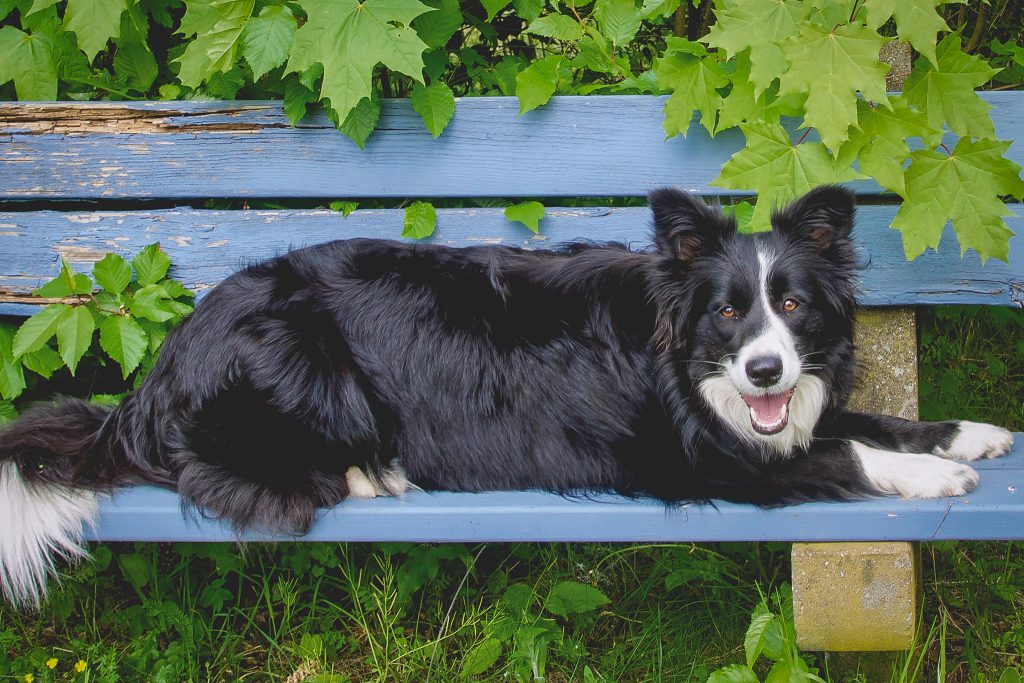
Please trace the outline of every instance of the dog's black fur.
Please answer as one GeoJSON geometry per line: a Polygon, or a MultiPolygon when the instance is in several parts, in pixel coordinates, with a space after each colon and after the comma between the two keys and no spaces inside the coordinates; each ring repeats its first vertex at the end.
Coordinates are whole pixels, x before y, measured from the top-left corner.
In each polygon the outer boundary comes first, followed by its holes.
{"type": "Polygon", "coordinates": [[[26,481],[102,490],[144,481],[177,489],[188,503],[238,526],[301,533],[309,528],[319,507],[334,505],[348,496],[347,470],[355,465],[383,480],[397,462],[416,487],[462,491],[536,488],[559,492],[613,491],[674,501],[719,498],[769,505],[816,499],[844,499],[876,494],[845,438],[892,450],[927,452],[950,445],[957,423],[928,425],[843,411],[853,380],[854,252],[849,239],[854,217],[852,195],[838,187],[816,189],[774,217],[774,232],[752,236],[738,234],[732,219],[681,192],[666,189],[652,194],[656,248],[639,253],[617,244],[577,244],[553,251],[528,251],[505,247],[452,248],[364,239],[333,242],[295,251],[243,270],[220,283],[167,339],[157,366],[139,389],[113,411],[70,400],[30,411],[0,436],[0,463],[15,461],[26,481]],[[781,455],[731,429],[695,388],[760,328],[755,306],[757,251],[776,253],[773,287],[798,297],[803,305],[785,321],[811,373],[826,386],[827,398],[811,444],[781,455]],[[752,312],[735,325],[718,314],[725,303],[752,312]]]}

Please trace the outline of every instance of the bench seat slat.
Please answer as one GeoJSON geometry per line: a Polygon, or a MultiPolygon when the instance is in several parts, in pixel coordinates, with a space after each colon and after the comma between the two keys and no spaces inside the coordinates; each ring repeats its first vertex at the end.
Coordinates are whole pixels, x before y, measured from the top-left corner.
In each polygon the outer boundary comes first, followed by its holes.
{"type": "MultiPolygon", "coordinates": [[[[700,125],[691,126],[688,136],[664,141],[663,116],[664,97],[637,96],[555,97],[548,105],[519,117],[517,98],[485,97],[459,99],[453,120],[438,141],[432,138],[407,100],[384,100],[379,126],[363,151],[334,129],[323,114],[314,115],[292,129],[279,102],[0,103],[0,199],[106,199],[244,197],[305,198],[342,197],[639,196],[658,186],[671,184],[712,194],[730,193],[707,184],[718,175],[722,164],[744,144],[739,130],[731,129],[711,139],[700,125]]],[[[984,92],[1001,140],[1024,139],[1023,92],[984,92]]],[[[867,181],[854,184],[859,192],[877,194],[881,187],[867,181]]],[[[1019,141],[1008,154],[1020,162],[1024,151],[1019,141]]]]}
{"type": "MultiPolygon", "coordinates": [[[[109,250],[130,257],[147,244],[159,241],[171,257],[175,276],[191,289],[206,290],[247,262],[280,253],[287,249],[335,239],[365,236],[395,238],[401,234],[402,210],[359,210],[347,217],[325,210],[263,211],[217,211],[175,209],[155,211],[117,212],[0,212],[0,292],[25,294],[58,274],[58,255],[85,272],[109,250]]],[[[862,251],[861,302],[868,306],[932,304],[976,304],[1021,305],[1024,294],[1024,205],[1010,205],[1015,214],[1007,222],[1018,235],[1011,240],[1010,265],[991,258],[984,267],[974,251],[961,258],[949,227],[937,253],[930,252],[911,263],[906,262],[899,233],[889,228],[896,206],[864,206],[859,209],[856,242],[862,251]]],[[[439,209],[437,233],[430,241],[455,246],[498,244],[540,248],[575,239],[614,240],[641,246],[649,244],[649,211],[645,208],[548,208],[538,236],[504,218],[502,209],[439,209]]]]}
{"type": "Polygon", "coordinates": [[[411,492],[401,499],[348,500],[324,513],[310,534],[302,537],[277,537],[248,533],[238,536],[221,522],[183,514],[179,497],[170,491],[148,487],[131,488],[103,501],[99,523],[87,538],[111,541],[219,541],[248,540],[472,542],[489,541],[674,541],[678,542],[775,540],[800,541],[1024,539],[1024,434],[1017,434],[1015,452],[997,461],[978,463],[982,481],[970,496],[922,501],[908,501],[888,498],[849,503],[810,503],[767,510],[722,502],[711,505],[685,505],[671,510],[658,502],[603,495],[588,499],[572,499],[539,492],[504,492],[475,494],[411,492]]]}

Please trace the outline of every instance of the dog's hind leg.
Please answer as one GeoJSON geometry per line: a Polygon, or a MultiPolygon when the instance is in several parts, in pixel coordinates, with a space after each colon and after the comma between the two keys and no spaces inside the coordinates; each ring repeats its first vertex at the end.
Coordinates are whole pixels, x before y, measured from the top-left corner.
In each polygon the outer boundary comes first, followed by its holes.
{"type": "Polygon", "coordinates": [[[334,505],[351,494],[347,471],[354,466],[383,474],[388,467],[379,463],[381,436],[380,421],[358,371],[338,330],[306,318],[300,323],[281,318],[265,317],[250,321],[244,331],[253,342],[236,361],[230,385],[205,402],[182,428],[171,457],[179,474],[178,489],[185,499],[212,516],[227,518],[235,527],[303,534],[314,521],[317,508],[334,505]]]}

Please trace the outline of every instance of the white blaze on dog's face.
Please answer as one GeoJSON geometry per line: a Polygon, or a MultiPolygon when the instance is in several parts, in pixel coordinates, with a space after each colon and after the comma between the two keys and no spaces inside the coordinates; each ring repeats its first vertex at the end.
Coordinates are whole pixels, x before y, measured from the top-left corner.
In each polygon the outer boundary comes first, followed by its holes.
{"type": "Polygon", "coordinates": [[[813,191],[773,217],[773,232],[751,235],[737,234],[733,221],[699,200],[669,193],[651,195],[660,250],[675,254],[686,266],[680,278],[689,290],[691,309],[687,318],[686,371],[705,404],[742,440],[764,444],[769,451],[784,454],[809,445],[817,421],[832,398],[832,387],[843,382],[851,371],[853,291],[848,279],[854,257],[848,239],[853,217],[852,196],[841,188],[829,187],[813,191]]]}

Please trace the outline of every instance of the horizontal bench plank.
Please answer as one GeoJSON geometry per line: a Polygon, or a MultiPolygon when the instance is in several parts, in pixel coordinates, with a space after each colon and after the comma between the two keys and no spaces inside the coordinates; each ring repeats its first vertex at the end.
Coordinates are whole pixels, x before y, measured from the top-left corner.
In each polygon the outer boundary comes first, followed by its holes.
{"type": "MultiPolygon", "coordinates": [[[[565,96],[520,117],[517,98],[485,97],[459,99],[452,122],[438,141],[432,138],[407,100],[384,100],[379,126],[363,151],[335,130],[323,114],[315,114],[292,129],[278,102],[176,102],[0,103],[0,199],[74,199],[251,197],[286,198],[532,196],[639,196],[658,186],[675,185],[710,194],[728,193],[707,185],[744,141],[736,128],[710,139],[703,127],[692,125],[688,136],[665,140],[662,127],[664,96],[565,96]]],[[[992,105],[998,136],[1009,141],[1024,138],[1024,92],[985,92],[980,95],[992,105]]],[[[881,189],[872,181],[853,185],[860,191],[873,194],[881,189]]],[[[1017,142],[1009,154],[1018,161],[1024,160],[1024,143],[1017,142]]]]}
{"type": "MultiPolygon", "coordinates": [[[[335,239],[362,236],[397,238],[401,235],[402,210],[359,210],[348,216],[325,210],[279,211],[213,211],[177,209],[145,212],[0,212],[0,293],[26,294],[57,274],[60,255],[85,272],[109,250],[130,256],[147,244],[160,241],[175,263],[174,275],[192,289],[204,291],[250,260],[265,258],[287,249],[335,239]]],[[[904,259],[900,234],[888,227],[897,208],[890,206],[860,207],[855,239],[862,252],[861,302],[868,306],[971,303],[1020,306],[1024,297],[1024,205],[1013,205],[1009,225],[1018,235],[1012,239],[1010,265],[993,259],[983,266],[974,251],[960,257],[951,228],[936,253],[932,251],[909,263],[904,259]]],[[[428,241],[455,246],[479,244],[505,244],[534,249],[576,239],[615,240],[642,247],[649,243],[650,220],[647,208],[549,208],[536,236],[520,225],[507,222],[501,209],[463,209],[439,210],[436,235],[428,241]]]]}
{"type": "Polygon", "coordinates": [[[739,504],[691,505],[669,508],[655,501],[626,499],[605,494],[588,499],[574,499],[538,492],[506,492],[473,494],[412,492],[400,499],[348,500],[323,514],[309,535],[298,537],[272,537],[255,533],[236,534],[221,522],[182,514],[180,498],[172,492],[149,487],[131,488],[103,501],[98,526],[87,535],[90,540],[121,541],[219,541],[250,540],[470,542],[492,541],[681,542],[715,541],[1000,540],[1024,539],[1024,434],[1017,434],[1015,453],[997,461],[976,463],[982,477],[978,488],[966,497],[919,501],[886,498],[850,503],[811,503],[766,510],[739,504]]]}

